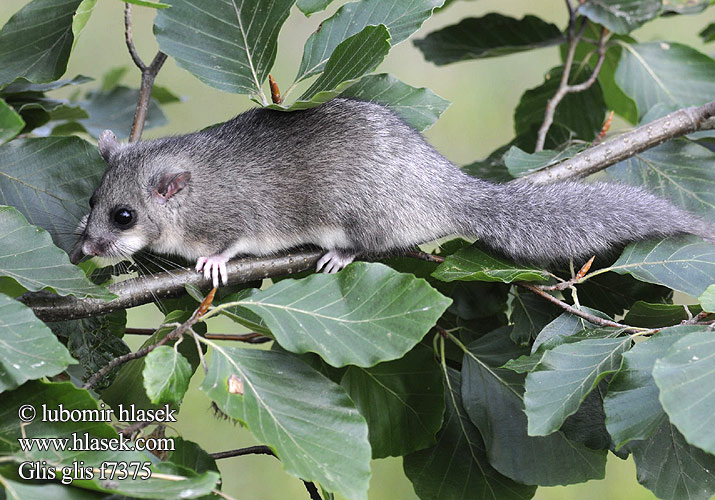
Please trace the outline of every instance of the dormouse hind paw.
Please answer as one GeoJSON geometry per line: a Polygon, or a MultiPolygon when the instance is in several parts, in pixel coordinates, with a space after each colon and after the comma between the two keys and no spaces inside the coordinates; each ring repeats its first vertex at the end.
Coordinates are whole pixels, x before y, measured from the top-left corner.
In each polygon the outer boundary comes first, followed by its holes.
{"type": "Polygon", "coordinates": [[[325,273],[336,273],[352,262],[356,255],[343,250],[330,250],[319,259],[317,263],[316,269],[319,273],[321,270],[325,273]]]}
{"type": "Polygon", "coordinates": [[[204,257],[200,257],[197,261],[195,269],[199,272],[203,271],[204,277],[207,279],[211,278],[215,288],[219,286],[219,275],[221,279],[221,281],[225,286],[227,283],[227,271],[226,264],[228,260],[227,258],[220,255],[213,255],[215,256],[204,257]]]}

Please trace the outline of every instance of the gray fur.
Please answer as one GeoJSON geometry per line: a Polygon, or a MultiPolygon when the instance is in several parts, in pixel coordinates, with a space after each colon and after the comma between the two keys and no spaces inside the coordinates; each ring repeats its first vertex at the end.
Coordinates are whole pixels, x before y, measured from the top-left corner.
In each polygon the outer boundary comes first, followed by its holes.
{"type": "Polygon", "coordinates": [[[269,254],[309,242],[344,255],[380,254],[454,234],[478,237],[484,244],[521,262],[548,263],[598,254],[630,241],[690,232],[715,241],[713,227],[664,200],[635,187],[616,184],[565,182],[549,185],[511,183],[496,185],[467,175],[432,148],[423,137],[385,107],[371,103],[340,98],[306,111],[288,113],[262,109],[254,109],[211,129],[185,135],[119,146],[106,135],[103,149],[109,167],[95,194],[96,201],[80,243],[104,241],[104,250],[95,253],[117,256],[148,247],[160,252],[178,254],[190,259],[219,254],[229,258],[240,253],[269,254]],[[155,190],[161,176],[187,171],[192,175],[186,187],[163,203],[157,203],[155,190]],[[113,227],[108,214],[118,205],[132,206],[137,212],[137,225],[125,231],[113,227]]]}

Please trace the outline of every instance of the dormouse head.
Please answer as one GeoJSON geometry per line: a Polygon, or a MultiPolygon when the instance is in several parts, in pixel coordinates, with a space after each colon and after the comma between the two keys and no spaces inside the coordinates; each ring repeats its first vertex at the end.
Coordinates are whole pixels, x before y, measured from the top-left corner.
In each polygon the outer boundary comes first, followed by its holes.
{"type": "Polygon", "coordinates": [[[191,177],[190,172],[176,167],[167,155],[161,153],[161,145],[150,142],[120,144],[113,132],[106,130],[100,135],[98,143],[99,151],[108,166],[101,181],[90,199],[90,212],[82,221],[78,230],[80,237],[70,253],[70,260],[74,263],[79,262],[83,255],[116,258],[126,257],[156,242],[175,220],[182,197],[191,177]]]}

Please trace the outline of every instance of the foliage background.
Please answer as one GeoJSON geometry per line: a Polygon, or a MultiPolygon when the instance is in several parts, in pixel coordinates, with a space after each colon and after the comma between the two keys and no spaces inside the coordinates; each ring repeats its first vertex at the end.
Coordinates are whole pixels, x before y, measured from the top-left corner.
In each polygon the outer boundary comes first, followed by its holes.
{"type": "MultiPolygon", "coordinates": [[[[409,40],[392,49],[378,71],[391,73],[410,85],[428,88],[454,103],[425,135],[436,148],[456,164],[464,164],[486,156],[513,136],[512,112],[525,89],[541,85],[546,70],[560,63],[558,47],[534,50],[499,58],[484,59],[437,67],[426,61],[409,40]]],[[[170,123],[145,131],[144,138],[183,133],[225,120],[255,105],[244,95],[228,94],[210,88],[180,68],[169,57],[156,82],[185,98],[184,102],[162,107],[170,123]]],[[[102,0],[82,33],[65,75],[85,74],[97,78],[110,69],[119,66],[129,67],[121,83],[134,87],[139,84],[139,74],[131,62],[124,43],[122,12],[124,4],[117,0],[102,0]]],[[[239,498],[247,494],[256,499],[303,498],[307,495],[300,481],[284,473],[278,461],[266,456],[249,456],[219,461],[226,492],[239,498]]],[[[227,421],[216,421],[209,408],[209,400],[196,388],[204,377],[198,371],[184,401],[176,429],[186,438],[202,444],[209,452],[257,444],[250,434],[227,421]]],[[[526,14],[533,14],[564,28],[567,14],[562,0],[480,0],[456,2],[443,12],[430,18],[412,38],[417,38],[467,17],[496,12],[520,18],[526,14]]],[[[622,462],[611,455],[605,480],[566,487],[539,488],[535,497],[540,500],[580,498],[643,499],[656,498],[637,483],[632,461],[622,462]]],[[[346,1],[335,1],[326,12],[307,19],[295,8],[281,31],[277,61],[272,73],[279,85],[286,88],[299,65],[304,42],[320,21],[332,15],[346,1]]],[[[640,42],[665,39],[681,42],[705,53],[712,53],[712,45],[706,47],[696,33],[713,20],[715,11],[711,8],[703,15],[658,19],[631,33],[640,42]]],[[[403,472],[400,458],[374,461],[370,500],[417,498],[403,472]]],[[[134,36],[140,53],[146,61],[158,48],[152,32],[154,9],[134,8],[134,36]]],[[[158,324],[164,317],[154,306],[149,305],[129,311],[129,326],[141,327],[158,324]]],[[[0,26],[25,4],[27,0],[3,0],[0,4],[0,26]]],[[[236,332],[236,323],[215,318],[209,322],[209,332],[236,332]]],[[[126,339],[134,350],[145,338],[126,339]]],[[[617,118],[612,131],[621,126],[617,118]]]]}

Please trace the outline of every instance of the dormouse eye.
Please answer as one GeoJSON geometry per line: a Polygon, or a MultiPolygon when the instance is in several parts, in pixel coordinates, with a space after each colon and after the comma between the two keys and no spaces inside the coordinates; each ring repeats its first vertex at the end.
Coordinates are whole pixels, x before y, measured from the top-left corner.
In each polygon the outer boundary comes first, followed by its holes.
{"type": "Polygon", "coordinates": [[[135,212],[129,208],[125,207],[119,207],[114,210],[112,215],[112,219],[115,224],[121,229],[127,229],[133,225],[136,219],[135,212]]]}

